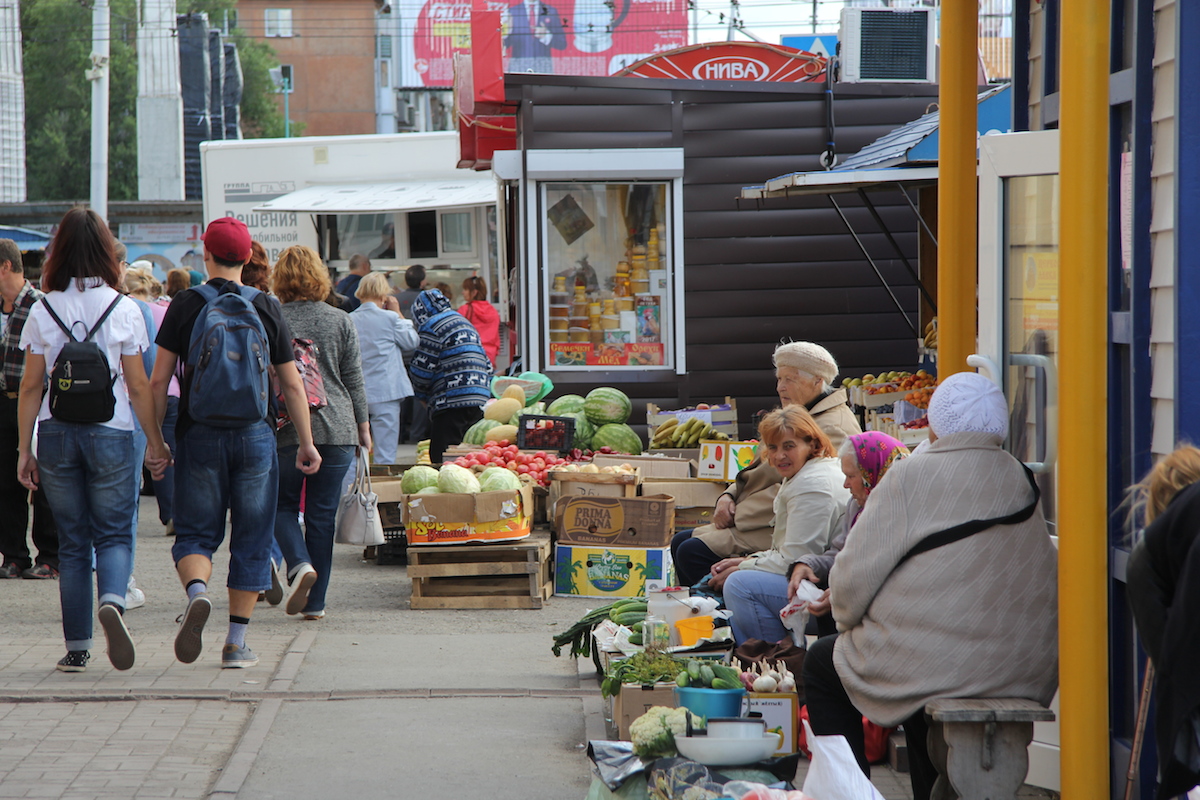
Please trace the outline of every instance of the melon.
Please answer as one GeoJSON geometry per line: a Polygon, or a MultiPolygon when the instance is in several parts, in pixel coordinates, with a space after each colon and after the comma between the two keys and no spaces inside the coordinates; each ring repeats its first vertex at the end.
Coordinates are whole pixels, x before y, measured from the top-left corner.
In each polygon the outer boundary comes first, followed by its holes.
{"type": "Polygon", "coordinates": [[[608,387],[601,387],[592,390],[585,398],[583,410],[589,421],[597,425],[612,423],[624,424],[630,418],[632,407],[629,397],[619,390],[608,387]]]}
{"type": "Polygon", "coordinates": [[[464,434],[463,439],[463,444],[476,445],[483,445],[485,442],[485,436],[487,432],[501,424],[499,421],[488,419],[481,419],[470,427],[464,434]]]}
{"type": "Polygon", "coordinates": [[[546,411],[545,404],[540,401],[517,411],[507,423],[516,426],[520,426],[520,418],[526,414],[530,414],[538,416],[545,415],[546,411]]]}
{"type": "Polygon", "coordinates": [[[566,394],[556,399],[550,403],[547,409],[547,413],[552,416],[564,416],[571,413],[583,411],[585,400],[582,396],[574,394],[566,394]]]}
{"type": "Polygon", "coordinates": [[[517,441],[518,428],[513,425],[498,425],[488,431],[485,435],[485,443],[492,442],[506,441],[514,445],[517,441]]]}
{"type": "Polygon", "coordinates": [[[524,406],[527,400],[524,390],[518,384],[510,384],[502,393],[501,398],[510,398],[518,401],[524,406]]]}
{"type": "Polygon", "coordinates": [[[485,407],[484,414],[484,419],[494,420],[502,424],[508,422],[520,409],[524,407],[522,403],[511,398],[503,397],[485,407]]]}
{"type": "Polygon", "coordinates": [[[590,448],[595,428],[589,421],[583,411],[566,413],[559,415],[565,417],[570,418],[575,420],[574,433],[571,447],[583,450],[590,448]]]}
{"type": "Polygon", "coordinates": [[[598,449],[602,447],[608,447],[619,453],[638,455],[642,454],[642,442],[637,433],[627,425],[619,423],[609,423],[599,427],[591,437],[591,449],[598,449]]]}

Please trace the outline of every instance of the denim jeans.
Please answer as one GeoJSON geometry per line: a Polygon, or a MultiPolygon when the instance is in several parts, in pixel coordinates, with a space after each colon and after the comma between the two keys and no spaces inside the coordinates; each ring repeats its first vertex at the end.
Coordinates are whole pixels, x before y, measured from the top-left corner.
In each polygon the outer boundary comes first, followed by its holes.
{"type": "Polygon", "coordinates": [[[310,563],[317,572],[317,579],[310,591],[304,613],[324,610],[334,544],[335,518],[342,491],[343,479],[355,456],[356,447],[351,445],[318,445],[323,462],[316,475],[306,476],[295,467],[296,445],[279,449],[279,496],[274,530],[290,574],[302,563],[310,563]],[[298,516],[301,486],[305,486],[305,532],[301,534],[298,516]]]}
{"type": "Polygon", "coordinates": [[[137,539],[137,530],[139,519],[141,487],[143,475],[141,465],[143,464],[148,443],[147,438],[135,416],[133,436],[134,461],[138,466],[132,479],[131,490],[135,496],[134,510],[131,528],[131,551],[130,572],[133,573],[136,561],[137,539]]]}
{"type": "Polygon", "coordinates": [[[92,645],[93,621],[92,582],[92,555],[95,550],[95,575],[100,603],[111,602],[123,608],[132,562],[132,521],[139,497],[133,487],[142,467],[135,457],[132,431],[123,431],[100,425],[82,425],[49,420],[40,423],[38,438],[38,456],[40,480],[54,514],[59,533],[59,585],[64,634],[68,650],[88,650],[92,645]]]}
{"type": "Polygon", "coordinates": [[[692,587],[710,573],[712,566],[724,559],[717,555],[699,539],[693,537],[694,528],[675,534],[671,541],[672,557],[679,585],[692,587]]]}
{"type": "Polygon", "coordinates": [[[226,586],[234,590],[258,592],[270,589],[269,555],[278,493],[278,471],[275,436],[271,426],[265,421],[241,428],[222,428],[193,424],[177,442],[175,486],[175,538],[172,554],[176,564],[187,555],[199,554],[209,559],[224,541],[226,510],[230,512],[230,564],[226,586]]]}
{"type": "MultiPolygon", "coordinates": [[[[175,469],[173,465],[165,470],[163,478],[154,482],[154,491],[158,506],[160,522],[165,525],[173,519],[175,490],[174,481],[175,469]]],[[[178,417],[179,397],[168,396],[162,427],[163,439],[174,454],[176,447],[175,427],[178,417]]]]}
{"type": "Polygon", "coordinates": [[[726,606],[731,613],[730,622],[735,640],[739,645],[751,637],[773,643],[789,637],[790,631],[783,626],[779,613],[787,603],[787,578],[782,575],[751,569],[739,569],[732,572],[724,584],[723,595],[726,606]]]}

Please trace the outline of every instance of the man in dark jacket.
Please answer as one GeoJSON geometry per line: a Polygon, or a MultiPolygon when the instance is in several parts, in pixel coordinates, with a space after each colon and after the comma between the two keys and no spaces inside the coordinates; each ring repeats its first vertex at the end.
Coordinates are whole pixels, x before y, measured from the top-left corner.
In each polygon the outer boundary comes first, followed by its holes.
{"type": "Polygon", "coordinates": [[[483,405],[491,398],[490,386],[492,366],[481,344],[477,330],[466,318],[451,308],[450,303],[439,290],[432,289],[421,292],[412,304],[411,315],[418,329],[420,343],[409,364],[415,396],[427,405],[431,422],[430,459],[439,464],[448,445],[460,443],[465,430],[482,418],[483,405]]]}

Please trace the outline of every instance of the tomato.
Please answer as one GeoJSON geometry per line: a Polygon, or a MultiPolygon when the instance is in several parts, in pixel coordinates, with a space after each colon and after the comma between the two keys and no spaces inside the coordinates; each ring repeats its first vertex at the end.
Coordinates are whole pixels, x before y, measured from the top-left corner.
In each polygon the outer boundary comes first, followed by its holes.
{"type": "Polygon", "coordinates": [[[529,474],[531,471],[529,466],[525,464],[520,464],[517,468],[518,474],[529,474]]]}
{"type": "Polygon", "coordinates": [[[492,466],[505,467],[507,463],[501,458],[498,457],[491,460],[490,463],[492,466]]]}
{"type": "Polygon", "coordinates": [[[547,457],[547,452],[540,450],[534,453],[534,459],[540,459],[544,461],[547,457]]]}
{"type": "Polygon", "coordinates": [[[513,471],[517,471],[519,465],[515,461],[509,460],[505,465],[508,469],[513,471]]]}

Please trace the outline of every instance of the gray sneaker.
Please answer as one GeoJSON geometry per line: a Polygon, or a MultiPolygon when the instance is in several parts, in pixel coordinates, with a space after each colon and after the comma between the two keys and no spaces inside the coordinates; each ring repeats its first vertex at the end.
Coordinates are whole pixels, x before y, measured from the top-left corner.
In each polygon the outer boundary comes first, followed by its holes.
{"type": "Polygon", "coordinates": [[[265,594],[265,598],[270,605],[275,606],[279,605],[284,599],[284,588],[279,576],[278,567],[272,560],[271,565],[271,587],[265,594]]]}
{"type": "Polygon", "coordinates": [[[180,618],[181,625],[175,640],[174,648],[177,659],[184,663],[192,663],[197,659],[202,651],[202,631],[212,609],[212,602],[204,592],[195,596],[189,603],[184,613],[180,618]]]}
{"type": "Polygon", "coordinates": [[[222,668],[245,668],[252,667],[258,664],[259,659],[249,648],[244,645],[238,645],[230,643],[224,645],[222,656],[222,668]]]}
{"type": "Polygon", "coordinates": [[[98,617],[107,640],[108,657],[113,666],[118,670],[128,670],[134,665],[136,658],[135,647],[124,621],[121,611],[115,604],[105,603],[98,609],[98,617]]]}

